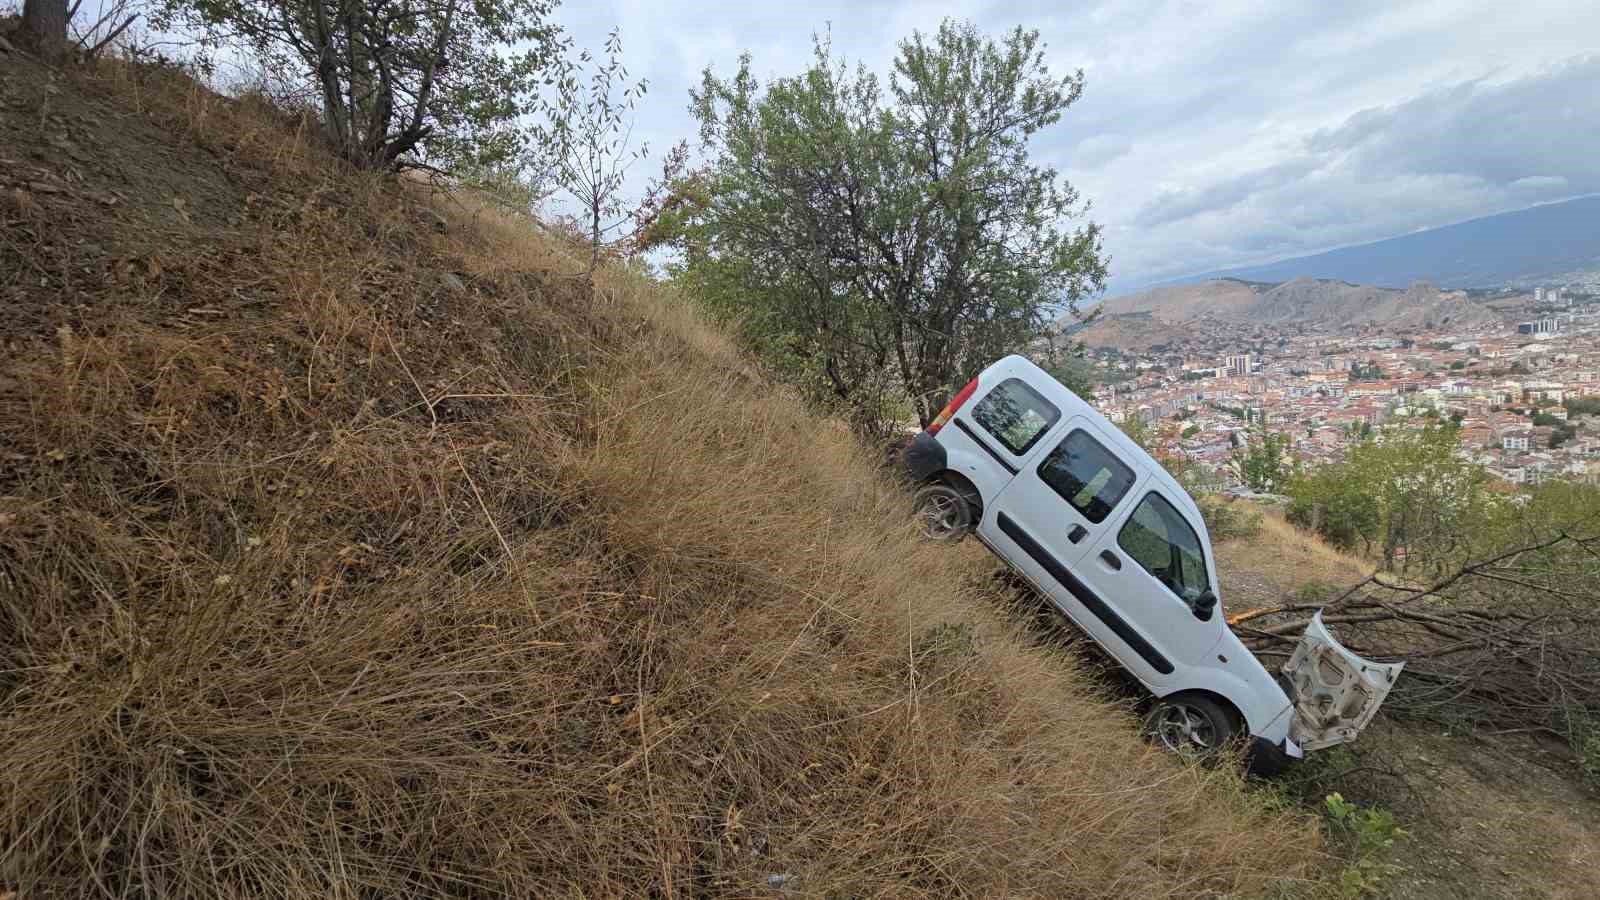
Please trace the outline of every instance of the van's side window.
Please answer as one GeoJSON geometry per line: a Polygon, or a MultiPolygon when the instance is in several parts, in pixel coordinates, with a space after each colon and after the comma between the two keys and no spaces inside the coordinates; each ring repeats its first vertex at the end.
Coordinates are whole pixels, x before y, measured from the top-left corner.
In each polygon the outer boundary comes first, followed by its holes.
{"type": "Polygon", "coordinates": [[[1118,544],[1146,570],[1186,602],[1192,602],[1207,589],[1206,567],[1198,536],[1184,517],[1162,496],[1152,492],[1143,498],[1119,533],[1118,544]]]}
{"type": "Polygon", "coordinates": [[[1084,430],[1075,428],[1038,466],[1038,476],[1092,523],[1102,522],[1136,480],[1133,471],[1084,430]]]}
{"type": "Polygon", "coordinates": [[[987,431],[1015,455],[1024,455],[1033,445],[1060,418],[1059,410],[1025,383],[1017,379],[1008,379],[995,387],[975,407],[972,417],[987,431]]]}

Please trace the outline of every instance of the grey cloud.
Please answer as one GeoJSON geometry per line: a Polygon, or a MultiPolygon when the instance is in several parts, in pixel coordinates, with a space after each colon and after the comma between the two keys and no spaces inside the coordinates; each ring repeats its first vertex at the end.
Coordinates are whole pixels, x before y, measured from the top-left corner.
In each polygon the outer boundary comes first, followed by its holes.
{"type": "Polygon", "coordinates": [[[1125,136],[1118,134],[1102,134],[1089,137],[1079,142],[1068,161],[1069,166],[1079,169],[1092,169],[1099,168],[1129,152],[1134,144],[1125,136]]]}
{"type": "MultiPolygon", "coordinates": [[[[1311,0],[1276,5],[1269,15],[1250,5],[1150,3],[1146,0],[1092,0],[1078,5],[1026,0],[820,1],[798,6],[717,1],[669,5],[617,0],[569,4],[556,13],[582,45],[597,46],[609,28],[621,23],[630,72],[652,79],[636,132],[657,153],[696,132],[686,109],[686,92],[704,66],[731,73],[739,51],[750,50],[759,77],[793,74],[809,62],[811,33],[831,29],[834,50],[886,77],[896,41],[949,15],[970,19],[995,36],[1017,24],[1041,29],[1053,72],[1085,71],[1084,97],[1032,145],[1037,161],[1066,172],[1103,227],[1116,291],[1187,272],[1264,262],[1600,189],[1600,158],[1589,137],[1600,118],[1600,62],[1592,53],[1600,6],[1560,0],[1520,0],[1516,7],[1459,0],[1407,5],[1378,0],[1333,4],[1311,0]],[[1539,60],[1570,62],[1539,69],[1539,60]]],[[[657,169],[652,162],[629,173],[635,190],[657,169]]]]}
{"type": "MultiPolygon", "coordinates": [[[[1579,194],[1600,192],[1600,153],[1595,152],[1582,123],[1600,122],[1600,57],[1580,57],[1521,77],[1495,82],[1481,77],[1439,86],[1398,103],[1364,109],[1305,138],[1292,158],[1210,182],[1157,194],[1129,218],[1141,230],[1124,273],[1146,269],[1145,280],[1234,265],[1260,263],[1376,239],[1579,194]],[[1192,256],[1175,260],[1168,244],[1188,247],[1192,256]]],[[[1119,289],[1135,280],[1124,276],[1119,289]]]]}
{"type": "Polygon", "coordinates": [[[1314,158],[1306,158],[1289,161],[1246,173],[1201,187],[1163,191],[1136,213],[1132,220],[1135,225],[1149,228],[1173,223],[1206,213],[1227,210],[1258,194],[1276,189],[1303,177],[1316,169],[1320,163],[1314,158]]]}
{"type": "Polygon", "coordinates": [[[1527,190],[1566,190],[1570,183],[1568,179],[1562,176],[1529,176],[1512,181],[1510,187],[1527,190]]]}
{"type": "Polygon", "coordinates": [[[1308,142],[1308,150],[1349,154],[1351,165],[1377,178],[1422,173],[1448,173],[1475,176],[1495,184],[1508,184],[1531,176],[1562,177],[1578,190],[1592,190],[1600,185],[1600,155],[1593,146],[1593,130],[1600,117],[1600,55],[1571,60],[1535,74],[1498,84],[1480,79],[1428,92],[1400,104],[1362,111],[1338,128],[1314,134],[1308,142]]]}

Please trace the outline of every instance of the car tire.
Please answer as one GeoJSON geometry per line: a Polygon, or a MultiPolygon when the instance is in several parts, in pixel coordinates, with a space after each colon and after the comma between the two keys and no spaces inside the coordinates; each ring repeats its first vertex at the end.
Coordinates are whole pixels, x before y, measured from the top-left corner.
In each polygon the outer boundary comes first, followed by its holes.
{"type": "Polygon", "coordinates": [[[960,541],[972,531],[976,524],[973,506],[965,494],[950,484],[940,482],[927,485],[916,492],[913,503],[913,510],[919,521],[923,535],[932,540],[954,543],[960,541]]]}
{"type": "Polygon", "coordinates": [[[1159,699],[1145,719],[1144,732],[1153,742],[1164,749],[1194,758],[1212,758],[1233,742],[1240,732],[1239,722],[1231,710],[1210,697],[1196,693],[1180,693],[1159,699]]]}

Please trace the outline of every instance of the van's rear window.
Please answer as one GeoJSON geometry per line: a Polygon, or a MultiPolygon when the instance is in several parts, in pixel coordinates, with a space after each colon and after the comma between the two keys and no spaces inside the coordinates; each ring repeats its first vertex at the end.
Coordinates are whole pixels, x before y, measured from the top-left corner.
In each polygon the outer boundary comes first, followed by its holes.
{"type": "Polygon", "coordinates": [[[1060,418],[1060,412],[1056,407],[1021,380],[1009,379],[994,387],[975,407],[972,416],[985,430],[1015,455],[1022,456],[1060,418]]]}
{"type": "Polygon", "coordinates": [[[1082,429],[1075,429],[1038,465],[1038,476],[1092,523],[1101,523],[1127,492],[1135,479],[1133,471],[1082,429]]]}

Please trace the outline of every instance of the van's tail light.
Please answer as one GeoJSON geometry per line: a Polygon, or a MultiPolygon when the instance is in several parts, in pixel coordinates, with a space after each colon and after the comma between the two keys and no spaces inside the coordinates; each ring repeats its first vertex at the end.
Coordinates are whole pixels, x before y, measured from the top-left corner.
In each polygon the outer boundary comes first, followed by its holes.
{"type": "Polygon", "coordinates": [[[976,376],[951,398],[938,415],[926,428],[926,432],[930,435],[936,435],[939,431],[974,393],[978,384],[976,376]]]}

